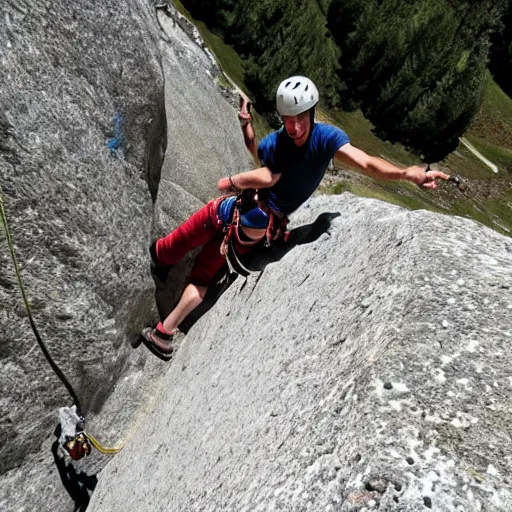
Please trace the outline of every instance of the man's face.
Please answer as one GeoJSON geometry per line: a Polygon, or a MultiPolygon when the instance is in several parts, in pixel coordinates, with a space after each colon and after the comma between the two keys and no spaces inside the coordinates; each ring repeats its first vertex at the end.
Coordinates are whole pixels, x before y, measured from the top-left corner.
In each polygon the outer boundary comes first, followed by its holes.
{"type": "Polygon", "coordinates": [[[310,127],[310,113],[311,112],[307,111],[300,114],[293,116],[282,116],[282,120],[284,124],[286,131],[290,138],[294,140],[295,145],[300,147],[306,142],[309,135],[310,127]]]}

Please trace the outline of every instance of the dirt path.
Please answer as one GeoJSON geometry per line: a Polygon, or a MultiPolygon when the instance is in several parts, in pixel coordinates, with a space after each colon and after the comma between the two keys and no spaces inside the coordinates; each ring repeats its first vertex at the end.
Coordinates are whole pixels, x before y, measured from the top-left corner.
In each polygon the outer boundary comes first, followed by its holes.
{"type": "Polygon", "coordinates": [[[468,140],[463,137],[459,138],[460,142],[465,146],[478,158],[486,165],[495,173],[497,174],[498,172],[498,167],[493,163],[482,155],[468,140]]]}

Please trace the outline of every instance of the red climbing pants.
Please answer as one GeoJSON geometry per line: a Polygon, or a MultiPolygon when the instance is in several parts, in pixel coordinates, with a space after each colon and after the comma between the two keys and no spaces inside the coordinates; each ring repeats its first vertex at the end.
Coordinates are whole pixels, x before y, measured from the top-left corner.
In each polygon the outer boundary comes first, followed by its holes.
{"type": "MultiPolygon", "coordinates": [[[[210,202],[194,214],[186,221],[164,238],[157,240],[156,245],[156,253],[158,262],[164,265],[176,265],[188,252],[200,246],[204,246],[196,258],[189,279],[192,284],[206,286],[212,283],[213,279],[223,266],[227,265],[225,257],[219,251],[224,238],[223,225],[219,219],[217,213],[218,206],[224,198],[218,198],[210,202]]],[[[251,247],[241,246],[235,243],[235,248],[238,254],[245,254],[251,247]]]]}

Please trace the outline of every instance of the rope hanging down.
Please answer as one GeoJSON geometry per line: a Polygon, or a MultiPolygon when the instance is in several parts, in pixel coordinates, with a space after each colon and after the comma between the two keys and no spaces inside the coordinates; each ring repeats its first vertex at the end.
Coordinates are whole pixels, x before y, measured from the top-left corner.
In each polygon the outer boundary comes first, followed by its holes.
{"type": "MultiPolygon", "coordinates": [[[[30,306],[24,289],[18,264],[13,245],[12,237],[9,229],[5,212],[3,197],[0,192],[0,223],[4,230],[6,239],[17,278],[18,284],[23,300],[31,328],[44,355],[53,370],[67,389],[76,406],[77,414],[83,419],[81,404],[79,398],[71,385],[53,359],[39,334],[32,316],[30,306]]],[[[83,443],[81,439],[81,435],[85,436],[86,440],[90,442],[97,450],[104,454],[114,454],[120,451],[127,441],[115,448],[105,448],[93,437],[84,431],[77,433],[77,439],[81,442],[77,444],[83,443]]],[[[76,452],[82,456],[77,457],[73,457],[73,454],[66,445],[65,447],[73,458],[80,458],[90,452],[86,450],[76,452]]]]}
{"type": "Polygon", "coordinates": [[[0,194],[0,221],[4,229],[5,234],[11,257],[17,278],[18,283],[25,307],[31,328],[42,351],[53,370],[65,386],[72,398],[80,414],[81,414],[81,405],[79,399],[71,385],[53,359],[50,354],[46,346],[39,335],[32,316],[30,306],[25,293],[17,260],[14,250],[12,239],[8,226],[4,206],[3,198],[0,194]]]}

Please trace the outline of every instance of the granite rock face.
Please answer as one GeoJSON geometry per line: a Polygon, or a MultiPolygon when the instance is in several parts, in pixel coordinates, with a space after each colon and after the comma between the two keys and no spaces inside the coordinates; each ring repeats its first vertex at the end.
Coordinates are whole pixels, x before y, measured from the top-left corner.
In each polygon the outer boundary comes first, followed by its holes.
{"type": "MultiPolygon", "coordinates": [[[[511,510],[511,382],[512,241],[468,220],[410,211],[349,195],[315,198],[293,216],[294,233],[289,247],[263,255],[254,264],[259,270],[246,281],[239,278],[210,311],[192,327],[172,364],[164,365],[142,347],[133,351],[128,342],[156,315],[146,250],[151,237],[164,235],[214,195],[217,178],[250,167],[234,111],[213,85],[218,71],[186,22],[170,8],[155,14],[151,1],[135,0],[94,3],[5,1],[0,8],[1,59],[0,90],[0,183],[26,289],[41,336],[82,399],[89,427],[107,446],[127,437],[130,442],[103,470],[89,510],[274,510],[307,511],[330,510],[511,510]]],[[[0,510],[84,510],[99,471],[109,460],[97,454],[76,464],[51,451],[57,409],[70,399],[38,349],[26,318],[4,238],[0,239],[0,510]]],[[[187,262],[173,271],[164,300],[167,305],[181,288],[187,262]]]]}
{"type": "Polygon", "coordinates": [[[142,510],[191,511],[320,511],[382,510],[389,511],[507,511],[512,509],[511,373],[510,366],[512,332],[512,241],[470,220],[420,211],[410,212],[388,204],[344,194],[336,197],[316,197],[292,217],[293,236],[290,250],[270,253],[256,262],[264,272],[235,283],[191,330],[167,372],[157,406],[126,448],[102,470],[88,511],[142,510]]]}
{"type": "Polygon", "coordinates": [[[155,205],[155,234],[159,236],[165,235],[209,200],[220,195],[215,185],[221,177],[247,170],[254,165],[244,144],[235,109],[221,95],[214,79],[218,76],[219,70],[212,62],[211,56],[196,40],[198,36],[192,26],[187,28],[187,21],[170,7],[168,16],[159,10],[158,18],[168,43],[161,42],[162,60],[165,79],[168,143],[155,205]]]}
{"type": "MultiPolygon", "coordinates": [[[[219,177],[250,165],[234,109],[224,99],[214,83],[219,73],[191,25],[169,8],[178,23],[157,10],[149,0],[106,1],[101,3],[29,2],[7,0],[0,8],[1,59],[0,90],[0,184],[22,276],[38,329],[53,356],[80,397],[87,420],[86,429],[108,447],[130,436],[153,405],[165,365],[144,350],[133,351],[129,344],[143,328],[157,318],[147,250],[151,238],[168,232],[217,192],[216,183],[219,177]]],[[[0,509],[8,511],[31,510],[84,510],[95,482],[95,474],[109,459],[97,453],[75,464],[52,445],[58,407],[71,404],[69,396],[44,359],[28,323],[3,233],[0,239],[0,380],[1,398],[0,433],[0,509]]],[[[185,273],[178,268],[162,298],[167,309],[180,289],[185,273]]]]}
{"type": "MultiPolygon", "coordinates": [[[[153,211],[148,176],[160,170],[166,140],[163,79],[158,46],[160,31],[151,1],[135,0],[84,2],[7,0],[0,5],[1,66],[0,81],[0,185],[26,291],[39,332],[53,356],[79,395],[86,414],[97,412],[126,365],[130,340],[155,313],[152,282],[148,267],[147,254],[153,211]]],[[[40,352],[27,320],[4,235],[0,229],[0,460],[1,476],[0,510],[66,510],[65,495],[48,446],[41,447],[53,432],[57,419],[57,408],[71,403],[68,394],[40,352]]]]}

